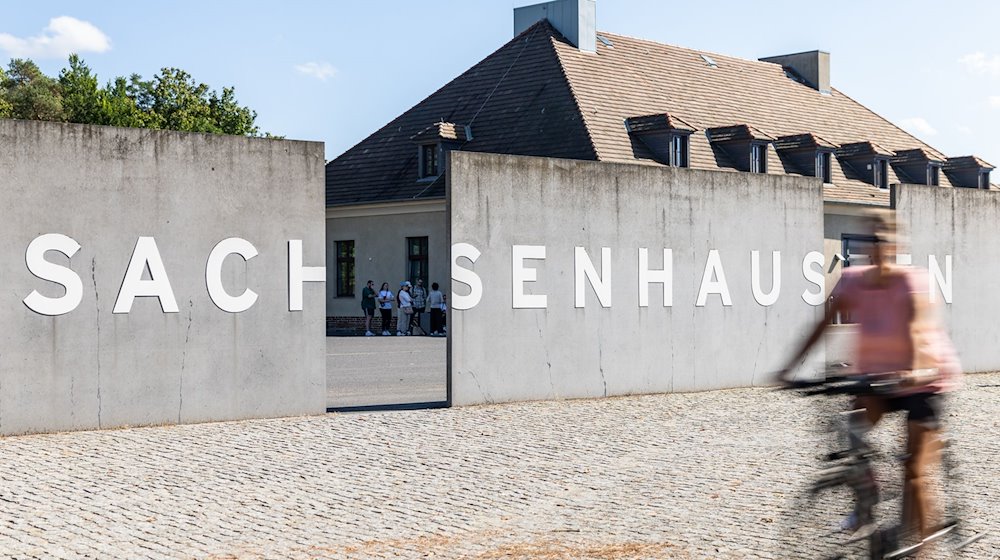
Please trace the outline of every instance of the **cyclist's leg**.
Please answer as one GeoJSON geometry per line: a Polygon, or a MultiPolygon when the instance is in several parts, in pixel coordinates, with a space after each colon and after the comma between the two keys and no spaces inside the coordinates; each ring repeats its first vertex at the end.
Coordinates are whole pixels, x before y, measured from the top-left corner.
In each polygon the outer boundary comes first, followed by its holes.
{"type": "Polygon", "coordinates": [[[865,409],[865,417],[870,427],[874,427],[888,410],[889,406],[885,398],[874,395],[860,395],[854,399],[854,410],[865,409]]]}
{"type": "Polygon", "coordinates": [[[905,463],[905,473],[903,503],[903,518],[907,528],[915,530],[920,537],[927,537],[933,531],[934,503],[929,491],[928,471],[939,462],[941,442],[940,433],[940,395],[912,395],[909,399],[907,422],[907,455],[905,463]]]}

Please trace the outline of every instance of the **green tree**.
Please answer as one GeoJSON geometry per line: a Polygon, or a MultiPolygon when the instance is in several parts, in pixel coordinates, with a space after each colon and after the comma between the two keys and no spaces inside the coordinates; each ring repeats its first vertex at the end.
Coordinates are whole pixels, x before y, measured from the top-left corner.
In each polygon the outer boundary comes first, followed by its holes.
{"type": "Polygon", "coordinates": [[[11,59],[5,79],[0,87],[2,95],[11,106],[10,117],[18,119],[33,120],[64,121],[64,114],[59,83],[43,74],[36,64],[29,60],[19,59],[11,59]]]}
{"type": "Polygon", "coordinates": [[[122,77],[118,77],[107,85],[100,95],[100,109],[95,124],[101,124],[113,126],[140,128],[160,128],[160,122],[156,115],[144,110],[139,105],[136,100],[135,92],[142,89],[141,80],[137,75],[133,75],[131,82],[122,77]]]}
{"type": "Polygon", "coordinates": [[[233,87],[224,88],[221,97],[214,92],[210,95],[209,103],[212,119],[224,134],[259,136],[259,128],[254,124],[257,116],[256,112],[246,107],[240,106],[236,101],[233,87]]]}
{"type": "Polygon", "coordinates": [[[6,98],[6,93],[4,85],[6,82],[7,78],[6,74],[2,68],[0,68],[0,118],[11,118],[13,108],[6,98]]]}
{"type": "Polygon", "coordinates": [[[99,123],[101,119],[102,97],[102,92],[98,86],[98,79],[76,53],[69,56],[69,67],[62,70],[59,76],[59,84],[61,88],[62,104],[66,120],[75,123],[99,123]]]}
{"type": "MultiPolygon", "coordinates": [[[[255,124],[257,113],[237,102],[234,87],[223,88],[221,94],[198,82],[188,72],[175,68],[164,68],[149,81],[133,73],[129,78],[117,77],[100,88],[97,77],[79,56],[71,54],[68,66],[61,71],[57,80],[45,76],[31,60],[12,59],[6,73],[0,68],[0,118],[64,121],[89,124],[255,136],[262,135],[255,124]]],[[[267,132],[264,137],[276,138],[267,132]]]]}

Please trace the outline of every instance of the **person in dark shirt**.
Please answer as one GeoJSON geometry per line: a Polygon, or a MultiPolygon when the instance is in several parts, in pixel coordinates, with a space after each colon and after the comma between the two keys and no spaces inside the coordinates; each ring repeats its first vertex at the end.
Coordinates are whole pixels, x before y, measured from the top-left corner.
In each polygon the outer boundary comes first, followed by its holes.
{"type": "Polygon", "coordinates": [[[371,323],[373,319],[376,306],[376,293],[374,289],[374,284],[373,280],[368,280],[366,286],[362,291],[361,306],[364,314],[366,331],[364,336],[375,336],[371,329],[371,323]]]}

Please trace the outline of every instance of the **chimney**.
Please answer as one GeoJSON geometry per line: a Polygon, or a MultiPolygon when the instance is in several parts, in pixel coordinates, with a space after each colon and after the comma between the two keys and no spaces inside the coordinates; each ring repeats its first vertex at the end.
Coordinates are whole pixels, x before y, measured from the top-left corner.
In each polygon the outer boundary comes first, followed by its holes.
{"type": "Polygon", "coordinates": [[[758,59],[764,62],[774,63],[793,70],[811,87],[825,94],[830,94],[830,53],[816,50],[807,52],[763,58],[758,59]]]}
{"type": "Polygon", "coordinates": [[[549,23],[581,51],[596,52],[596,0],[555,0],[549,2],[521,7],[514,9],[514,35],[516,36],[540,20],[547,19],[549,23]]]}

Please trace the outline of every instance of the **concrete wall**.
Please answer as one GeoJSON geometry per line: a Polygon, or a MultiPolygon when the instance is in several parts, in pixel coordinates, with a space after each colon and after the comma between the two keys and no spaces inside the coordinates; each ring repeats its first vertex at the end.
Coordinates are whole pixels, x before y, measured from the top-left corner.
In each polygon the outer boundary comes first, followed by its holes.
{"type": "MultiPolygon", "coordinates": [[[[803,278],[802,261],[809,251],[822,251],[823,214],[821,185],[818,179],[706,171],[456,152],[453,156],[449,186],[452,244],[469,243],[482,253],[475,263],[459,258],[458,265],[476,272],[483,285],[481,301],[469,310],[450,310],[452,404],[698,390],[768,383],[823,311],[804,302],[801,293],[820,289],[803,278]],[[602,275],[601,247],[611,247],[611,307],[602,307],[589,283],[585,285],[586,306],[575,308],[574,247],[583,246],[602,275]],[[537,273],[537,281],[524,284],[527,293],[548,295],[546,309],[513,309],[512,245],[545,245],[547,259],[525,261],[537,273]],[[650,269],[662,268],[662,248],[673,250],[673,306],[664,308],[660,284],[650,285],[649,307],[638,307],[638,248],[649,248],[650,269]],[[756,302],[751,290],[751,250],[761,251],[762,289],[771,289],[771,250],[781,250],[781,292],[777,302],[765,307],[756,302]],[[703,308],[695,305],[711,248],[719,251],[733,305],[724,306],[719,295],[709,295],[703,308]]],[[[452,298],[471,293],[468,285],[455,281],[452,298]]]]}
{"type": "Polygon", "coordinates": [[[0,434],[322,413],[325,409],[325,358],[321,282],[305,283],[303,312],[288,311],[288,240],[302,239],[305,266],[323,266],[323,144],[76,125],[0,120],[0,234],[0,275],[5,289],[0,300],[0,434]],[[50,250],[45,260],[70,268],[82,280],[83,296],[78,307],[64,315],[46,316],[32,311],[21,301],[34,290],[53,299],[64,295],[64,287],[35,277],[26,269],[26,248],[38,235],[62,233],[82,245],[72,259],[50,250]],[[180,311],[165,314],[157,297],[137,297],[129,313],[112,314],[130,259],[139,236],[154,237],[180,311]],[[260,251],[251,261],[232,254],[225,260],[221,274],[224,288],[235,296],[248,287],[260,296],[255,305],[239,314],[222,311],[210,299],[206,285],[206,261],[215,244],[228,237],[243,237],[260,251]]]}
{"type": "Polygon", "coordinates": [[[913,265],[928,267],[928,255],[934,255],[945,273],[945,255],[952,255],[953,303],[939,306],[949,327],[964,368],[968,372],[995,371],[1000,369],[1000,323],[996,319],[1000,314],[1000,297],[994,281],[1000,274],[1000,238],[997,227],[1000,222],[1000,197],[997,192],[964,188],[944,188],[919,185],[902,185],[895,188],[894,196],[898,219],[910,239],[913,265]]]}
{"type": "Polygon", "coordinates": [[[400,283],[408,278],[406,237],[428,237],[428,249],[429,283],[438,282],[446,294],[450,284],[447,233],[447,219],[442,200],[428,204],[400,207],[389,205],[375,209],[332,209],[327,212],[326,228],[327,250],[327,297],[326,312],[329,317],[348,316],[361,316],[361,291],[368,279],[373,279],[377,290],[385,280],[394,292],[398,291],[400,283]],[[356,288],[354,297],[336,297],[336,264],[335,241],[355,240],[355,272],[356,288]]]}

